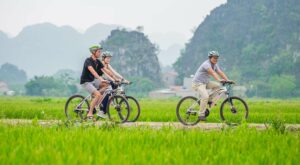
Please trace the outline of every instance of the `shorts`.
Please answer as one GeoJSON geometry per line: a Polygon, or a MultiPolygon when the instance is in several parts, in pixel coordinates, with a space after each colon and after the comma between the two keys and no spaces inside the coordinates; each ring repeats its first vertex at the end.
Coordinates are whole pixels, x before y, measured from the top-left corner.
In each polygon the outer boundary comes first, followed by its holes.
{"type": "Polygon", "coordinates": [[[98,79],[96,79],[90,82],[86,82],[80,85],[83,87],[83,88],[91,94],[98,90],[100,87],[101,81],[98,79]]]}

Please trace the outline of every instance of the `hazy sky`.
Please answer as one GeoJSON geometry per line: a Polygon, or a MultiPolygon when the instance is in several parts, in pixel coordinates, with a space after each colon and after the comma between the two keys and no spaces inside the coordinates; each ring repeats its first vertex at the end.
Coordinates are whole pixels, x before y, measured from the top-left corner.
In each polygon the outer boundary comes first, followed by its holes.
{"type": "Polygon", "coordinates": [[[162,35],[167,33],[172,34],[177,34],[183,38],[188,39],[192,37],[191,30],[199,24],[212,9],[226,2],[226,0],[146,0],[97,0],[0,0],[0,30],[6,32],[11,36],[15,36],[21,31],[24,26],[30,25],[38,23],[49,22],[59,26],[64,25],[70,25],[76,29],[83,32],[87,28],[97,23],[114,24],[125,26],[134,29],[139,25],[144,26],[144,32],[149,35],[162,35]]]}

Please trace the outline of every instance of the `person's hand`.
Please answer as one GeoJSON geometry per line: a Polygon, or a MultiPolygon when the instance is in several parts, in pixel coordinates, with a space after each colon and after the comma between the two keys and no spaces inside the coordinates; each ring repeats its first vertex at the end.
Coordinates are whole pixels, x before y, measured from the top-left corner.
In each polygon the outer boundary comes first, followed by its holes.
{"type": "Polygon", "coordinates": [[[127,84],[131,84],[131,82],[129,81],[124,79],[123,82],[127,84]]]}
{"type": "Polygon", "coordinates": [[[115,82],[121,82],[123,80],[119,79],[115,79],[115,82]]]}
{"type": "Polygon", "coordinates": [[[103,83],[105,83],[109,84],[109,81],[107,80],[102,80],[103,83]]]}
{"type": "Polygon", "coordinates": [[[227,82],[226,80],[222,79],[218,81],[223,84],[227,82]]]}
{"type": "Polygon", "coordinates": [[[236,83],[232,80],[227,80],[221,79],[223,80],[218,81],[223,84],[227,83],[231,84],[235,84],[236,83]]]}
{"type": "Polygon", "coordinates": [[[232,84],[235,84],[235,81],[231,80],[228,80],[226,81],[232,84]]]}

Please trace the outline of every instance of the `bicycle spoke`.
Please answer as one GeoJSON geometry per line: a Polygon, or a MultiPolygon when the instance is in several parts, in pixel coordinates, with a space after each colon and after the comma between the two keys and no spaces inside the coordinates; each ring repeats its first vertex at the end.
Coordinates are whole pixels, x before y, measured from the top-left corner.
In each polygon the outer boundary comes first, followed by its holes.
{"type": "Polygon", "coordinates": [[[84,97],[79,95],[73,95],[75,96],[71,96],[66,103],[65,108],[65,113],[68,119],[68,120],[77,121],[81,121],[85,115],[85,114],[88,110],[89,109],[89,105],[87,101],[83,99],[85,98],[84,97]]]}
{"type": "Polygon", "coordinates": [[[108,113],[109,117],[112,121],[120,123],[124,122],[128,119],[129,115],[129,106],[125,98],[124,98],[120,96],[115,96],[109,101],[114,103],[112,105],[110,102],[108,109],[108,113]]]}
{"type": "Polygon", "coordinates": [[[186,125],[193,125],[198,123],[199,121],[199,119],[197,113],[198,112],[200,107],[199,103],[198,103],[196,98],[189,96],[191,97],[186,97],[179,101],[179,102],[177,106],[176,113],[179,120],[181,122],[186,125]]]}
{"type": "Polygon", "coordinates": [[[248,108],[245,102],[241,99],[237,97],[232,97],[231,99],[227,99],[226,102],[222,103],[220,114],[222,119],[226,121],[228,123],[240,123],[248,117],[248,108]]]}

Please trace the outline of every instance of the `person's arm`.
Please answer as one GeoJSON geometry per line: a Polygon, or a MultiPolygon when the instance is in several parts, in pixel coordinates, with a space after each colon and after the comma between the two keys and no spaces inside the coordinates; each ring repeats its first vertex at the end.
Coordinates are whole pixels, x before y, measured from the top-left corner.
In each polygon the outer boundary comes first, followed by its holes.
{"type": "Polygon", "coordinates": [[[104,79],[100,76],[98,74],[94,69],[92,66],[88,66],[88,70],[93,74],[95,78],[100,79],[98,80],[103,81],[104,79]]]}
{"type": "MultiPolygon", "coordinates": [[[[108,64],[106,64],[102,66],[104,67],[100,69],[102,70],[102,71],[110,80],[114,81],[117,81],[117,79],[112,72],[113,71],[110,71],[109,67],[108,69],[108,64]]],[[[102,61],[101,63],[103,64],[105,62],[102,61]]]]}
{"type": "Polygon", "coordinates": [[[120,79],[124,79],[123,76],[122,76],[111,67],[112,66],[108,64],[108,69],[111,70],[111,71],[116,77],[120,79]]]}
{"type": "Polygon", "coordinates": [[[217,72],[224,80],[229,81],[229,80],[226,75],[221,69],[217,69],[217,72]]]}
{"type": "Polygon", "coordinates": [[[105,68],[103,68],[101,69],[104,74],[112,81],[116,81],[117,80],[112,77],[110,72],[108,72],[110,71],[105,68]]]}
{"type": "Polygon", "coordinates": [[[207,70],[210,75],[215,79],[220,82],[221,80],[218,76],[216,72],[211,68],[208,68],[207,70]]]}
{"type": "Polygon", "coordinates": [[[125,83],[129,83],[131,82],[127,80],[121,75],[112,68],[111,65],[108,64],[108,68],[112,71],[114,75],[122,81],[124,81],[125,83]]]}

